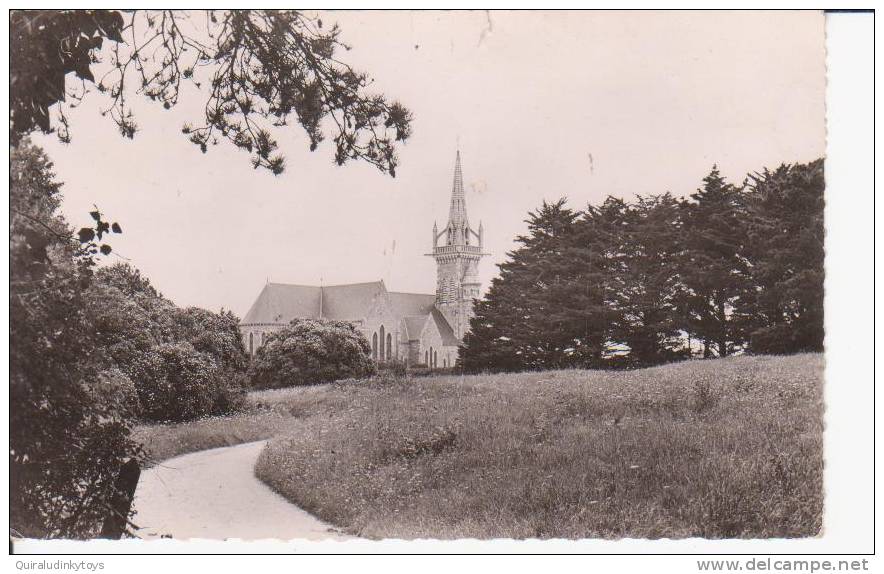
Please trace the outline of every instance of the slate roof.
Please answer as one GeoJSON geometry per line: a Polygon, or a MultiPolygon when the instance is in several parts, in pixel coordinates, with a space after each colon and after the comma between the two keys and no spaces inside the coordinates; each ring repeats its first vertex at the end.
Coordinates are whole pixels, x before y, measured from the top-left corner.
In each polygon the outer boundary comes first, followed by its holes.
{"type": "MultiPolygon", "coordinates": [[[[296,318],[325,318],[339,320],[356,320],[366,317],[372,302],[386,291],[383,281],[329,286],[312,286],[271,283],[266,284],[257,299],[243,319],[241,324],[286,324],[296,318]]],[[[453,332],[442,314],[435,310],[435,296],[431,294],[388,292],[393,315],[403,319],[409,339],[418,338],[429,315],[433,315],[444,341],[448,344],[457,345],[453,332]]]]}
{"type": "Polygon", "coordinates": [[[355,320],[363,318],[368,314],[368,310],[374,298],[385,291],[385,287],[382,281],[322,287],[322,317],[337,320],[355,320]]]}
{"type": "Polygon", "coordinates": [[[410,316],[404,317],[403,322],[405,326],[407,340],[414,340],[419,339],[427,320],[427,314],[422,315],[410,316]]]}
{"type": "Polygon", "coordinates": [[[395,315],[401,317],[424,315],[429,314],[435,305],[435,295],[431,294],[401,293],[399,292],[389,292],[392,309],[395,315]]]}
{"type": "Polygon", "coordinates": [[[296,318],[315,318],[319,316],[320,287],[272,283],[267,283],[250,309],[242,320],[242,324],[269,323],[287,323],[296,318]]]}
{"type": "Polygon", "coordinates": [[[448,322],[439,310],[435,308],[433,308],[430,314],[433,319],[434,320],[442,338],[443,345],[450,346],[457,346],[460,344],[455,336],[452,328],[448,322]]]}

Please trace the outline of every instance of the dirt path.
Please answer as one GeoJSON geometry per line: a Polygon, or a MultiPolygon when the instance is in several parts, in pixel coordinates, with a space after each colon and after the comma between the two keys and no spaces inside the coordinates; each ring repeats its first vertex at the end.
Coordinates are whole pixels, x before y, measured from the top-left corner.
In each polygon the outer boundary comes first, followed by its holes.
{"type": "Polygon", "coordinates": [[[143,472],[135,494],[134,506],[137,511],[134,521],[141,529],[139,536],[145,539],[156,539],[165,534],[177,539],[195,538],[256,540],[261,539],[303,539],[316,540],[349,538],[286,500],[257,479],[253,471],[256,460],[266,441],[261,441],[203,451],[173,458],[143,472]]]}

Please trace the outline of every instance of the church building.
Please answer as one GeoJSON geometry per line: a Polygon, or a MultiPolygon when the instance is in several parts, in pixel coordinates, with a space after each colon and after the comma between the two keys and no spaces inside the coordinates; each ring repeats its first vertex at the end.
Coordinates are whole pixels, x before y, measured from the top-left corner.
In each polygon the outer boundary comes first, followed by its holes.
{"type": "Polygon", "coordinates": [[[479,297],[478,263],[483,256],[483,229],[481,221],[477,230],[471,227],[467,215],[460,156],[457,152],[448,223],[441,231],[434,222],[432,233],[432,251],[427,254],[435,259],[437,266],[436,294],[405,293],[389,291],[383,281],[329,286],[320,286],[267,283],[240,324],[240,329],[247,349],[252,354],[261,346],[266,335],[283,327],[295,318],[330,319],[352,322],[366,337],[371,345],[373,359],[380,363],[394,360],[435,368],[453,367],[457,359],[458,347],[469,328],[469,322],[473,314],[473,300],[479,297]]]}

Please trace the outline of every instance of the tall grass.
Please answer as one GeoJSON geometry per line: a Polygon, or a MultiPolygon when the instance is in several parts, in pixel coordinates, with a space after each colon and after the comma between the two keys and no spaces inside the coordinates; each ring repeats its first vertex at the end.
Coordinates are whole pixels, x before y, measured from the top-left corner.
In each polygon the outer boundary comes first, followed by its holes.
{"type": "Polygon", "coordinates": [[[786,357],[745,357],[682,363],[632,372],[565,371],[340,383],[258,396],[286,420],[258,460],[256,475],[296,504],[351,533],[374,538],[604,537],[806,537],[820,532],[822,512],[822,355],[811,354],[786,357]]]}
{"type": "Polygon", "coordinates": [[[242,411],[230,415],[209,417],[181,423],[143,425],[135,429],[134,438],[145,449],[148,466],[173,457],[188,453],[267,439],[290,431],[297,420],[306,416],[310,403],[304,396],[296,403],[286,404],[276,397],[290,398],[291,390],[281,391],[262,391],[250,393],[242,411]]]}

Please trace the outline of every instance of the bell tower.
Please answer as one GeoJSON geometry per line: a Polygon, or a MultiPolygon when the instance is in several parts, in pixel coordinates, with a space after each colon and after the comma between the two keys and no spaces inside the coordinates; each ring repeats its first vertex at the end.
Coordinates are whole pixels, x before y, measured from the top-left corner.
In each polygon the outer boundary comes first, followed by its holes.
{"type": "Polygon", "coordinates": [[[487,254],[483,252],[483,228],[481,221],[477,231],[471,227],[467,216],[460,155],[458,150],[456,158],[448,224],[440,231],[434,222],[432,236],[433,252],[428,254],[436,260],[437,268],[436,305],[446,318],[453,329],[456,337],[460,340],[469,328],[469,322],[473,314],[473,300],[479,297],[480,283],[478,276],[478,264],[481,258],[487,254]]]}

